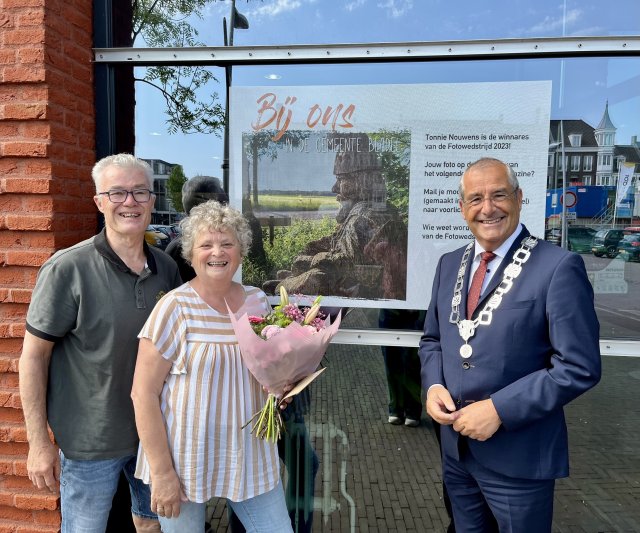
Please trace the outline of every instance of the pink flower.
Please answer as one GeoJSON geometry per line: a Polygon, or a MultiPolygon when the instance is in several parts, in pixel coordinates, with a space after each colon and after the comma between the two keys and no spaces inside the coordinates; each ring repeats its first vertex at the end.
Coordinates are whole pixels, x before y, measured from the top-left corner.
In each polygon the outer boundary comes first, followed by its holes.
{"type": "Polygon", "coordinates": [[[280,332],[282,328],[280,326],[274,325],[269,325],[265,326],[261,333],[261,334],[265,339],[269,339],[280,332]]]}
{"type": "Polygon", "coordinates": [[[260,324],[264,322],[266,320],[262,317],[256,316],[248,316],[249,323],[252,324],[260,324]]]}

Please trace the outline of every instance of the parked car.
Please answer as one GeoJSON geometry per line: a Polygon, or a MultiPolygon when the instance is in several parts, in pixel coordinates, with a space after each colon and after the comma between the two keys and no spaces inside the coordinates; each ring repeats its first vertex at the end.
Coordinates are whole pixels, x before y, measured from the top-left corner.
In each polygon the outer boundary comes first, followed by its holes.
{"type": "MultiPolygon", "coordinates": [[[[597,231],[589,227],[579,226],[567,226],[567,249],[579,253],[587,253],[591,251],[593,239],[597,231]]],[[[559,246],[561,245],[561,232],[560,228],[553,228],[547,231],[544,239],[559,246]]]]}
{"type": "Polygon", "coordinates": [[[145,240],[148,245],[154,246],[164,250],[170,242],[170,237],[163,232],[155,228],[151,225],[149,225],[145,233],[145,240]]]}
{"type": "Polygon", "coordinates": [[[625,235],[618,245],[619,257],[626,261],[640,261],[640,233],[631,234],[625,235]]]}
{"type": "Polygon", "coordinates": [[[618,244],[622,239],[624,235],[622,229],[601,229],[594,235],[591,251],[595,256],[600,257],[606,256],[610,258],[615,258],[618,253],[618,244]]]}
{"type": "Polygon", "coordinates": [[[169,225],[152,224],[149,226],[156,230],[160,231],[169,237],[170,240],[172,240],[178,236],[178,234],[175,230],[174,227],[169,225]]]}

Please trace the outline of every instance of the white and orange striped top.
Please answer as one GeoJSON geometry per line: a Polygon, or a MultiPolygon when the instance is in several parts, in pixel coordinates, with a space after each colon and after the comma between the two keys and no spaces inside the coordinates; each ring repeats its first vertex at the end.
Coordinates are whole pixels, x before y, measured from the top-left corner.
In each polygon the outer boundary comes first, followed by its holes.
{"type": "MultiPolygon", "coordinates": [[[[168,293],[158,302],[138,337],[150,339],[163,357],[173,363],[161,393],[161,407],[175,468],[187,497],[192,502],[205,502],[213,497],[223,497],[235,501],[242,501],[272,490],[279,481],[279,463],[276,445],[251,435],[249,426],[242,430],[243,425],[266,402],[266,393],[244,365],[228,315],[220,313],[207,305],[188,283],[168,293]]],[[[260,289],[245,286],[245,302],[240,311],[262,316],[271,310],[266,297],[260,289]]],[[[140,446],[135,475],[150,484],[150,467],[140,446]]]]}

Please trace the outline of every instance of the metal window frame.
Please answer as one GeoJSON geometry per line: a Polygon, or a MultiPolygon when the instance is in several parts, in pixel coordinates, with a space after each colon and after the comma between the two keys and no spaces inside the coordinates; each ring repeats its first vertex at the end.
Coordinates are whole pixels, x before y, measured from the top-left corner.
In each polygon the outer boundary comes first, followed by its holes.
{"type": "Polygon", "coordinates": [[[572,37],[427,42],[329,44],[172,48],[94,48],[94,59],[96,63],[120,64],[125,63],[142,66],[171,65],[181,66],[190,65],[215,66],[338,63],[474,60],[485,60],[527,58],[555,58],[640,56],[640,36],[593,36],[589,37],[572,37]]]}
{"type": "MultiPolygon", "coordinates": [[[[138,66],[153,66],[162,65],[187,66],[192,65],[226,67],[248,65],[320,64],[408,62],[527,59],[553,58],[562,59],[586,57],[640,57],[640,36],[553,37],[547,38],[383,43],[325,44],[258,46],[198,47],[186,48],[94,48],[94,62],[108,66],[130,64],[138,66]]],[[[372,329],[341,329],[333,339],[333,343],[381,346],[394,346],[417,347],[421,332],[372,329]]],[[[602,339],[600,345],[602,354],[613,356],[640,356],[640,342],[634,341],[602,339]]]]}

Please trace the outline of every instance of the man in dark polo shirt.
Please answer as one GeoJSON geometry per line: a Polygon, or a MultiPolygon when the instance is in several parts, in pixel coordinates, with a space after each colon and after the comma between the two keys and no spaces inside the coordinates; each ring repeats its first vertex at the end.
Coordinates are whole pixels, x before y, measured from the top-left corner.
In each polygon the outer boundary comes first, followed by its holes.
{"type": "Polygon", "coordinates": [[[152,169],[146,163],[126,153],[103,158],[94,167],[92,173],[96,188],[95,202],[105,219],[105,228],[101,233],[72,247],[58,252],[44,264],[38,275],[27,317],[26,333],[20,364],[20,389],[29,440],[28,475],[36,487],[61,492],[62,533],[104,532],[121,471],[125,472],[131,488],[133,521],[137,531],[161,531],[156,516],[151,512],[148,486],[133,477],[138,441],[130,393],[138,346],[137,335],[157,301],[166,293],[181,284],[177,266],[166,254],[145,244],[144,237],[154,204],[152,169]],[[48,439],[47,422],[53,433],[60,450],[48,439]]]}

